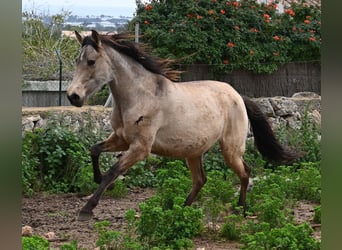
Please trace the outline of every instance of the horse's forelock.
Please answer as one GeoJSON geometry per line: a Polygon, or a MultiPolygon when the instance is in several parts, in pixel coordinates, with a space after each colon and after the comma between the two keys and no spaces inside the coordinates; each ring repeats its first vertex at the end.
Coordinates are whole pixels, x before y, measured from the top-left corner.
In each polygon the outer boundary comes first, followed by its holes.
{"type": "Polygon", "coordinates": [[[86,36],[83,40],[82,43],[82,47],[89,45],[93,47],[94,49],[98,51],[99,47],[90,36],[86,36]]]}

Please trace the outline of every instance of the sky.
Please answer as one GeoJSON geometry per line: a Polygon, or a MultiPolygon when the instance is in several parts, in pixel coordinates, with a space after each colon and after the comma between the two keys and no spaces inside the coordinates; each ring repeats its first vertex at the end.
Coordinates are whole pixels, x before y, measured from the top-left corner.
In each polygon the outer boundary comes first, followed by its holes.
{"type": "Polygon", "coordinates": [[[71,11],[71,15],[85,16],[89,15],[90,16],[94,15],[97,16],[102,14],[111,16],[115,17],[124,16],[132,17],[136,9],[136,5],[135,0],[22,0],[22,11],[34,11],[39,14],[54,14],[61,13],[62,10],[71,11]]]}

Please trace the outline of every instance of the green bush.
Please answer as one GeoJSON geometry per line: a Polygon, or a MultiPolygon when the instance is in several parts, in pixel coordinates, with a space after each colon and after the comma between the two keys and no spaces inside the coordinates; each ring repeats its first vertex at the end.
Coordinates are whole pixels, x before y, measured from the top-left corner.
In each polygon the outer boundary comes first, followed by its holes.
{"type": "Polygon", "coordinates": [[[137,163],[128,170],[126,175],[125,176],[125,182],[128,186],[135,187],[155,187],[156,185],[156,172],[158,167],[162,167],[164,163],[166,164],[161,157],[155,156],[148,156],[146,159],[137,163]]]}
{"type": "Polygon", "coordinates": [[[208,223],[212,224],[214,229],[217,224],[222,218],[226,214],[234,207],[232,204],[236,203],[234,194],[235,190],[232,183],[232,173],[228,177],[222,172],[217,170],[213,170],[207,173],[207,182],[200,192],[199,199],[199,204],[202,208],[206,219],[208,223]]]}
{"type": "Polygon", "coordinates": [[[105,195],[108,195],[115,198],[121,198],[126,196],[128,192],[128,189],[126,185],[123,180],[119,179],[117,179],[114,183],[114,188],[111,190],[107,190],[105,193],[105,195]]]}
{"type": "Polygon", "coordinates": [[[23,12],[22,46],[23,50],[23,62],[22,66],[24,79],[35,80],[44,80],[59,79],[59,61],[55,49],[59,49],[63,62],[63,80],[71,79],[75,64],[75,59],[79,51],[79,44],[76,39],[72,39],[67,37],[61,37],[61,27],[65,19],[70,13],[64,12],[52,16],[50,24],[46,25],[43,22],[43,17],[32,11],[32,12],[23,12]]]}
{"type": "Polygon", "coordinates": [[[202,222],[203,214],[201,210],[188,206],[183,207],[184,198],[175,198],[172,209],[162,209],[162,202],[159,196],[156,196],[145,202],[141,203],[139,207],[141,214],[138,226],[138,234],[142,242],[145,242],[150,247],[156,246],[162,249],[190,249],[193,245],[191,239],[202,232],[203,227],[202,222]]]}
{"type": "Polygon", "coordinates": [[[222,225],[220,233],[221,236],[229,240],[239,240],[241,236],[242,231],[242,227],[241,224],[244,219],[242,216],[232,214],[226,217],[226,222],[222,225]]]}
{"type": "Polygon", "coordinates": [[[263,224],[264,230],[257,232],[253,234],[244,234],[242,237],[242,241],[245,245],[241,249],[248,250],[262,250],[266,249],[293,250],[316,250],[320,249],[320,243],[312,237],[313,229],[306,223],[298,225],[294,225],[289,223],[280,228],[272,228],[269,224],[265,223],[263,224]]]}
{"type": "Polygon", "coordinates": [[[203,228],[203,211],[192,206],[183,206],[185,198],[189,191],[191,186],[191,181],[188,175],[188,172],[182,161],[176,161],[167,163],[168,166],[162,169],[157,169],[157,194],[139,205],[140,217],[138,223],[137,231],[140,241],[145,242],[149,249],[153,247],[157,247],[161,249],[190,249],[193,245],[191,238],[202,232],[203,228]]]}
{"type": "Polygon", "coordinates": [[[313,222],[320,224],[321,222],[321,205],[314,207],[314,215],[313,222]]]}
{"type": "Polygon", "coordinates": [[[27,132],[23,140],[22,168],[23,184],[23,194],[30,194],[34,191],[67,192],[79,192],[84,187],[84,183],[93,183],[92,176],[85,172],[81,168],[89,166],[90,162],[89,152],[85,147],[79,135],[68,129],[52,123],[43,128],[39,128],[32,132],[27,132]]]}
{"type": "Polygon", "coordinates": [[[30,237],[22,237],[22,250],[45,250],[49,249],[50,243],[45,239],[39,236],[35,235],[34,235],[30,237]]]}
{"type": "Polygon", "coordinates": [[[321,12],[319,7],[306,5],[304,1],[291,2],[290,6],[285,7],[285,13],[279,13],[277,3],[273,2],[267,4],[249,0],[233,1],[221,1],[204,0],[200,1],[180,1],[176,4],[172,1],[157,1],[147,2],[137,1],[136,15],[130,23],[130,30],[134,32],[134,23],[139,22],[143,41],[151,44],[155,54],[163,58],[177,59],[185,64],[209,64],[215,66],[215,72],[220,73],[228,72],[234,69],[244,69],[259,73],[270,73],[276,70],[279,65],[289,62],[320,60],[321,30],[321,12]]]}
{"type": "Polygon", "coordinates": [[[76,240],[75,240],[70,243],[64,243],[62,246],[61,244],[60,250],[78,250],[78,245],[76,240]]]}
{"type": "Polygon", "coordinates": [[[100,247],[101,250],[105,250],[109,249],[116,250],[128,249],[133,250],[143,250],[143,247],[132,233],[131,231],[134,226],[135,214],[135,210],[128,210],[125,215],[125,217],[129,224],[128,228],[125,232],[121,232],[109,229],[110,223],[109,221],[100,221],[94,223],[94,227],[98,234],[98,238],[96,242],[96,246],[100,247]]]}

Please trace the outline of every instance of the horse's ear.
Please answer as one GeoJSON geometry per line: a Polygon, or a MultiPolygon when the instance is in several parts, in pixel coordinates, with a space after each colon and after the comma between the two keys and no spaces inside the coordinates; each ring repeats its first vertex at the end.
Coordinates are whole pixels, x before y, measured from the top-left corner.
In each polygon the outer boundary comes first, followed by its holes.
{"type": "Polygon", "coordinates": [[[80,44],[82,44],[83,40],[82,36],[75,30],[75,34],[77,39],[80,44]]]}
{"type": "Polygon", "coordinates": [[[100,45],[100,41],[99,34],[97,31],[93,30],[91,30],[92,32],[91,36],[92,40],[96,45],[100,45]]]}

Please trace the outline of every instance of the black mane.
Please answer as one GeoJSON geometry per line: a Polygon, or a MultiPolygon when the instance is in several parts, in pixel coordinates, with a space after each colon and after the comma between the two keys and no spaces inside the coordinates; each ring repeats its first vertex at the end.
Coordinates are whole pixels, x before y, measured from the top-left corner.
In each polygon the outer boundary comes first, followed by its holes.
{"type": "MultiPolygon", "coordinates": [[[[143,44],[138,44],[131,40],[132,36],[127,33],[120,33],[118,34],[111,35],[109,34],[99,34],[99,38],[102,43],[106,45],[111,47],[117,51],[130,57],[142,65],[146,69],[153,73],[162,75],[173,81],[177,81],[180,76],[180,71],[173,70],[168,67],[173,60],[161,59],[153,56],[149,54],[145,51],[147,46],[143,44]]],[[[93,40],[90,35],[83,39],[82,46],[91,45],[95,50],[99,51],[99,46],[93,40]]]]}

